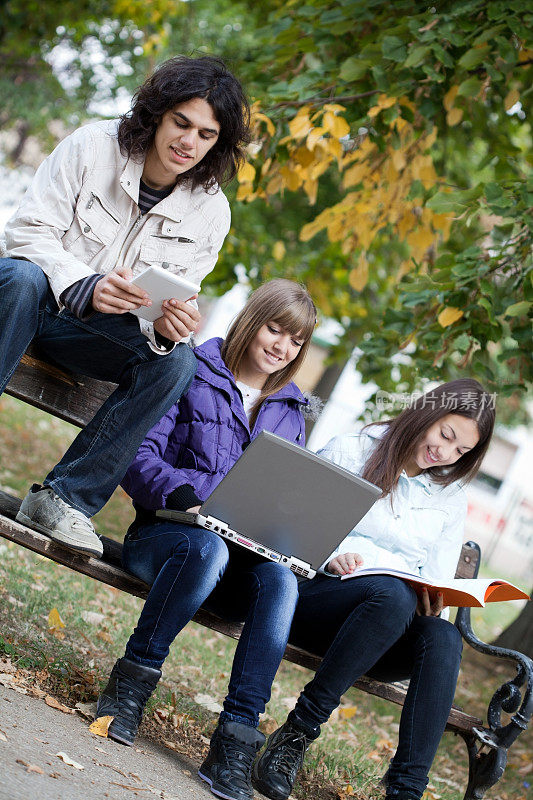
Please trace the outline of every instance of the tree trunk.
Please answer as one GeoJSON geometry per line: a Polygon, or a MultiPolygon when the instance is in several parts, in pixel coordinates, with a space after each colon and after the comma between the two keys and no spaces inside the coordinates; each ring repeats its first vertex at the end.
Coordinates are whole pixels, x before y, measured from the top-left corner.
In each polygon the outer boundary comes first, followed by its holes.
{"type": "MultiPolygon", "coordinates": [[[[324,404],[327,402],[346,364],[345,360],[340,362],[335,362],[327,366],[319,380],[313,389],[313,394],[320,398],[324,404]]],[[[308,440],[316,420],[312,420],[306,419],[306,441],[308,440]]]]}
{"type": "MultiPolygon", "coordinates": [[[[518,617],[501,634],[494,642],[495,645],[512,649],[517,650],[533,659],[533,601],[529,601],[524,608],[518,617]]],[[[530,593],[533,594],[533,589],[530,593]]]]}

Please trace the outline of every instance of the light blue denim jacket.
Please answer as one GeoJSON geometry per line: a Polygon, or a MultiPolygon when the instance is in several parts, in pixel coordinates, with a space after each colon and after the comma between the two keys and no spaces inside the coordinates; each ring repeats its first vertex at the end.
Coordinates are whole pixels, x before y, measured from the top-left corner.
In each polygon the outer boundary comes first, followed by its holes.
{"type": "MultiPolygon", "coordinates": [[[[462,545],[467,506],[466,494],[459,482],[444,487],[434,482],[425,472],[412,478],[403,471],[393,496],[392,508],[390,496],[377,500],[370,510],[322,565],[321,572],[332,558],[341,553],[352,552],[361,554],[366,568],[387,567],[402,570],[438,580],[446,580],[454,577],[462,545]]],[[[375,426],[370,433],[346,434],[333,438],[318,454],[356,474],[361,474],[367,459],[383,428],[375,426]]]]}

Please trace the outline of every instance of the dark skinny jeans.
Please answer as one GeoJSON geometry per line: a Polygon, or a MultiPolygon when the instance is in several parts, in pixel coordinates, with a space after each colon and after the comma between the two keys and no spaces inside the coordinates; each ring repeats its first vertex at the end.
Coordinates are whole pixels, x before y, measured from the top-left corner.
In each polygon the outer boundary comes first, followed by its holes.
{"type": "Polygon", "coordinates": [[[372,576],[346,580],[320,575],[299,585],[299,599],[290,635],[290,642],[325,657],[314,677],[303,689],[293,714],[315,736],[340,702],[341,697],[358,678],[365,674],[380,680],[391,681],[411,678],[401,717],[398,747],[387,773],[388,794],[392,796],[403,789],[421,797],[427,785],[429,772],[452,705],[461,658],[462,646],[459,631],[445,619],[415,616],[416,596],[413,590],[401,580],[387,576],[372,576]]]}
{"type": "Polygon", "coordinates": [[[255,727],[270,697],[271,686],[286,646],[298,594],[296,576],[286,567],[263,559],[223,540],[216,534],[198,527],[170,522],[161,522],[138,527],[132,526],[125,539],[122,559],[126,569],[152,585],[136,627],[127,644],[125,656],[144,665],[160,668],[174,639],[201,606],[230,621],[245,621],[235,653],[228,690],[221,719],[239,722],[255,727]]]}

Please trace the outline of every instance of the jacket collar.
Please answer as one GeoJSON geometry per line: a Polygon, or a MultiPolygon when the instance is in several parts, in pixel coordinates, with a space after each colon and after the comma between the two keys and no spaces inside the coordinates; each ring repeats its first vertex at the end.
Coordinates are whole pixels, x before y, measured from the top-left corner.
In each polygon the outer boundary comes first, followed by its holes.
{"type": "MultiPolygon", "coordinates": [[[[190,203],[191,197],[191,191],[190,187],[187,183],[182,185],[177,185],[169,195],[157,204],[157,213],[176,222],[181,222],[182,218],[190,203]]],[[[137,162],[129,158],[122,172],[120,179],[120,184],[124,190],[133,201],[138,205],[140,182],[144,166],[144,162],[137,162]]]]}
{"type": "MultiPolygon", "coordinates": [[[[194,352],[199,362],[198,373],[204,380],[221,389],[228,389],[227,382],[237,391],[237,386],[235,378],[222,359],[221,350],[223,339],[217,337],[208,340],[195,348],[194,352]]],[[[279,400],[293,400],[307,406],[308,402],[295,383],[291,382],[277,392],[268,397],[266,401],[279,400]]]]}

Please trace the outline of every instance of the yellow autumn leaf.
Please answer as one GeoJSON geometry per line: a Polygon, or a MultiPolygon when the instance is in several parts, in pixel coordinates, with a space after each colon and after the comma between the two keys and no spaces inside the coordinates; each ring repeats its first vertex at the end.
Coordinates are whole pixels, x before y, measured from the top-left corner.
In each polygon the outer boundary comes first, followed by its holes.
{"type": "Polygon", "coordinates": [[[352,288],[360,293],[364,288],[368,281],[368,262],[364,253],[362,253],[359,258],[357,266],[352,269],[349,274],[349,283],[352,288]]]}
{"type": "Polygon", "coordinates": [[[273,253],[274,257],[277,261],[281,261],[284,257],[286,253],[286,248],[284,244],[281,240],[275,242],[273,249],[273,253]]]}
{"type": "Polygon", "coordinates": [[[450,111],[454,104],[455,99],[457,95],[459,86],[454,84],[445,95],[443,100],[443,104],[446,111],[450,111]]]}
{"type": "Polygon", "coordinates": [[[302,114],[300,111],[288,124],[291,135],[294,138],[302,138],[306,136],[312,126],[308,113],[302,114]]]}
{"type": "Polygon", "coordinates": [[[394,150],[392,157],[392,162],[396,170],[399,172],[405,167],[406,161],[405,155],[403,151],[399,150],[394,150]]]}
{"type": "Polygon", "coordinates": [[[107,738],[108,736],[108,729],[110,725],[114,718],[113,716],[105,716],[99,717],[89,726],[89,731],[94,734],[102,737],[107,738]]]}
{"type": "Polygon", "coordinates": [[[318,189],[318,180],[308,179],[304,183],[303,188],[309,200],[310,205],[314,205],[316,201],[317,197],[318,189]]]}
{"type": "Polygon", "coordinates": [[[322,122],[322,124],[331,135],[338,139],[348,135],[350,131],[349,125],[344,118],[336,115],[328,111],[324,115],[322,122]]]}
{"type": "Polygon", "coordinates": [[[443,328],[447,327],[451,325],[463,317],[464,313],[463,311],[457,308],[453,307],[446,307],[438,316],[438,322],[443,328]]]}
{"type": "Polygon", "coordinates": [[[313,163],[314,159],[314,154],[306,146],[302,146],[291,152],[292,158],[302,166],[307,167],[313,163]]]}
{"type": "Polygon", "coordinates": [[[344,187],[347,188],[354,186],[360,183],[369,171],[370,165],[365,162],[361,163],[357,163],[344,172],[343,183],[344,187]]]}
{"type": "Polygon", "coordinates": [[[452,108],[447,114],[446,118],[448,126],[452,127],[458,124],[462,120],[463,116],[463,109],[456,108],[452,108]]]}
{"type": "Polygon", "coordinates": [[[240,185],[237,191],[236,198],[239,202],[240,201],[251,199],[255,196],[254,195],[252,184],[248,183],[240,185]]]}
{"type": "Polygon", "coordinates": [[[300,232],[299,237],[300,241],[306,242],[313,238],[324,227],[322,222],[316,219],[311,222],[303,226],[300,232]]]}
{"type": "Polygon", "coordinates": [[[312,129],[308,134],[306,142],[308,149],[312,151],[315,147],[318,142],[326,131],[324,127],[319,126],[312,129]]]}
{"type": "Polygon", "coordinates": [[[55,631],[59,631],[60,629],[65,628],[65,624],[62,619],[57,609],[55,607],[49,612],[48,619],[48,627],[51,632],[55,631]]]}
{"type": "Polygon", "coordinates": [[[519,93],[517,89],[512,89],[506,96],[504,100],[504,107],[507,112],[519,101],[520,97],[519,93]]]}
{"type": "Polygon", "coordinates": [[[272,137],[275,133],[275,127],[274,125],[267,115],[261,112],[255,112],[253,115],[253,122],[255,123],[256,120],[264,122],[266,126],[268,132],[272,137]]]}
{"type": "Polygon", "coordinates": [[[390,97],[385,94],[380,94],[378,98],[378,104],[381,109],[386,109],[394,105],[397,101],[397,97],[390,97]]]}
{"type": "Polygon", "coordinates": [[[339,104],[329,103],[324,105],[324,111],[329,112],[331,112],[335,114],[346,110],[344,106],[343,106],[339,104]]]}
{"type": "Polygon", "coordinates": [[[406,239],[407,243],[416,256],[420,257],[423,256],[426,251],[434,242],[435,236],[429,227],[419,226],[407,235],[406,239]]]}
{"type": "Polygon", "coordinates": [[[382,109],[379,105],[374,105],[376,106],[371,107],[367,113],[367,116],[371,118],[371,119],[375,117],[380,113],[382,109]]]}
{"type": "Polygon", "coordinates": [[[282,185],[282,179],[280,175],[275,175],[269,182],[266,187],[266,191],[267,195],[275,194],[281,189],[282,185]]]}
{"type": "Polygon", "coordinates": [[[239,183],[252,183],[255,177],[256,171],[254,167],[248,162],[245,162],[241,167],[238,172],[237,177],[239,183]]]}
{"type": "Polygon", "coordinates": [[[342,706],[338,708],[339,717],[342,719],[349,719],[353,717],[358,711],[358,706],[342,706]]]}
{"type": "Polygon", "coordinates": [[[301,183],[301,178],[297,170],[286,165],[280,169],[280,173],[284,180],[285,184],[289,190],[296,191],[299,187],[301,183]]]}

